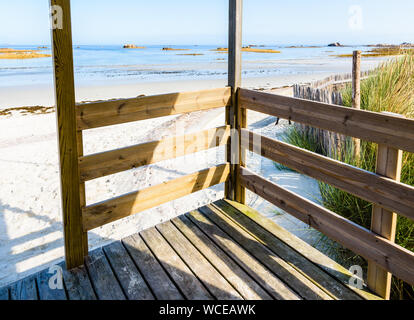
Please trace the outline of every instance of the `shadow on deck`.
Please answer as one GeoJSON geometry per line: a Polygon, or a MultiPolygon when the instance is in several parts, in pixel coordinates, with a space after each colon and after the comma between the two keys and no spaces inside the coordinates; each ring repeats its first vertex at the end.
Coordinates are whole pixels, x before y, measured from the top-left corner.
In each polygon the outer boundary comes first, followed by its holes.
{"type": "Polygon", "coordinates": [[[17,282],[5,288],[0,288],[0,300],[96,300],[150,300],[154,299],[167,300],[238,300],[242,299],[253,300],[267,299],[290,300],[306,299],[311,300],[345,300],[378,299],[374,294],[348,286],[349,280],[352,275],[345,269],[315,249],[250,208],[235,202],[221,200],[212,204],[93,251],[85,260],[85,266],[69,271],[63,270],[63,289],[52,290],[49,285],[51,275],[48,269],[17,282]]]}

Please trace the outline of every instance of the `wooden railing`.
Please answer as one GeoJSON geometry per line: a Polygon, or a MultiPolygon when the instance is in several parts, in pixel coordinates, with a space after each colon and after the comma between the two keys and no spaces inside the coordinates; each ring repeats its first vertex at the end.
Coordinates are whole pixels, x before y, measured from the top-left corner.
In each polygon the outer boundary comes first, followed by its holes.
{"type": "Polygon", "coordinates": [[[263,178],[244,167],[240,167],[238,180],[241,185],[311,226],[358,254],[369,260],[368,286],[385,298],[389,298],[390,280],[390,273],[414,286],[414,253],[399,246],[394,243],[395,229],[395,212],[410,219],[414,219],[414,187],[398,182],[401,168],[401,150],[414,152],[414,120],[388,115],[359,110],[305,100],[240,89],[239,94],[239,104],[241,108],[253,110],[319,128],[378,143],[380,152],[377,161],[377,173],[372,173],[282,142],[258,135],[245,129],[240,129],[242,150],[249,150],[304,174],[366,200],[374,203],[372,223],[372,231],[366,229],[325,208],[263,178]],[[381,208],[380,217],[375,213],[381,208]],[[259,147],[254,144],[260,141],[259,147]],[[381,156],[384,152],[388,157],[381,156]]]}
{"type": "Polygon", "coordinates": [[[385,297],[389,296],[390,273],[414,285],[414,254],[394,244],[396,212],[410,219],[414,218],[414,188],[399,182],[401,150],[414,152],[414,121],[398,117],[241,89],[242,9],[242,0],[229,0],[229,43],[228,88],[81,104],[75,106],[75,97],[70,5],[70,0],[51,0],[52,9],[57,5],[62,19],[58,28],[53,28],[53,53],[61,180],[66,265],[68,269],[82,265],[88,252],[87,231],[116,220],[225,181],[226,197],[241,203],[245,202],[245,188],[249,189],[369,260],[368,284],[375,291],[385,297]],[[377,175],[262,136],[260,151],[251,144],[258,137],[247,130],[247,109],[256,111],[342,134],[378,143],[379,149],[377,175]],[[224,127],[204,131],[199,133],[152,142],[87,156],[83,155],[83,131],[100,127],[226,106],[226,121],[224,127]],[[226,163],[155,186],[86,207],[85,182],[93,179],[218,146],[227,144],[226,163]],[[252,150],[270,159],[374,203],[371,231],[364,228],[259,176],[246,168],[245,157],[246,148],[252,150]],[[239,132],[238,139],[229,133],[239,132]],[[238,158],[235,153],[240,151],[238,158]]]}
{"type": "MultiPolygon", "coordinates": [[[[76,105],[78,135],[82,135],[82,130],[165,116],[223,107],[228,105],[230,98],[230,88],[225,88],[194,92],[169,94],[122,100],[82,104],[76,105]]],[[[224,126],[186,135],[173,137],[141,144],[125,148],[79,157],[79,173],[81,185],[87,181],[154,163],[187,155],[228,144],[230,136],[230,126],[224,126]]],[[[217,166],[138,191],[91,205],[81,204],[83,228],[85,232],[117,220],[143,211],[215,185],[225,182],[229,176],[230,164],[224,164],[217,166]]],[[[79,143],[78,150],[82,150],[84,143],[79,143]]],[[[81,198],[84,197],[84,186],[81,190],[81,198]]]]}

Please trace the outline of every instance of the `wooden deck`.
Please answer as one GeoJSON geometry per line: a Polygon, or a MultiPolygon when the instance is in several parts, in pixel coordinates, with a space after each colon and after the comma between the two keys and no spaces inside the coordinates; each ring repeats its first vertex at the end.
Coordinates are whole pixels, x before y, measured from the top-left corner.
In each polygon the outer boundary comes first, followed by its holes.
{"type": "Polygon", "coordinates": [[[69,271],[63,270],[64,289],[50,290],[49,285],[50,274],[47,269],[0,290],[0,300],[96,300],[150,300],[154,299],[169,300],[213,300],[237,300],[241,299],[256,300],[264,299],[291,300],[305,299],[314,300],[322,300],[343,299],[347,300],[378,299],[373,294],[347,286],[350,275],[348,271],[304,242],[251,209],[238,203],[223,200],[199,209],[91,252],[83,267],[69,271]]]}

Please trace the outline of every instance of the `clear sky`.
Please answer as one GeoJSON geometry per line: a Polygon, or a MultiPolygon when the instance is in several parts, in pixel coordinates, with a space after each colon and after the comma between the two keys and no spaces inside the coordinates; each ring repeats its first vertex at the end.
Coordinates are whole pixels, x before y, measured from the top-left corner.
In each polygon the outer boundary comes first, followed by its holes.
{"type": "MultiPolygon", "coordinates": [[[[244,0],[244,34],[243,39],[245,44],[324,44],[337,41],[347,44],[361,44],[387,42],[397,43],[404,42],[414,42],[414,0],[296,0],[292,1],[280,0],[244,0]]],[[[224,45],[227,41],[228,0],[72,0],[73,44],[205,44],[224,45]]],[[[49,0],[22,0],[16,1],[0,0],[0,44],[46,44],[50,42],[48,10],[49,0]]]]}

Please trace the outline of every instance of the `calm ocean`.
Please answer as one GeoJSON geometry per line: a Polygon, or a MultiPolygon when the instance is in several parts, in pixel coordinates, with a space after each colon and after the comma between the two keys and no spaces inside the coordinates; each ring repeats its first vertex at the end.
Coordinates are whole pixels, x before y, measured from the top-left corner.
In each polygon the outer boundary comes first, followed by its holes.
{"type": "MultiPolygon", "coordinates": [[[[95,46],[83,45],[74,47],[75,76],[77,84],[86,85],[102,81],[108,82],[113,81],[119,82],[133,80],[138,82],[203,79],[218,79],[225,78],[227,73],[227,54],[214,51],[218,46],[170,46],[174,48],[189,49],[185,51],[162,51],[163,46],[148,46],[144,49],[124,49],[120,46],[95,46]],[[193,53],[198,55],[187,55],[193,53]]],[[[315,73],[315,67],[322,58],[332,64],[342,63],[344,59],[332,56],[339,54],[350,53],[354,50],[369,50],[365,47],[329,47],[307,48],[288,48],[284,46],[267,46],[260,49],[273,49],[280,50],[281,54],[273,53],[259,53],[243,52],[243,77],[268,77],[281,75],[315,73]]],[[[45,84],[52,84],[52,58],[41,58],[39,59],[15,60],[0,60],[0,86],[7,86],[45,84]]],[[[38,46],[4,46],[0,47],[10,47],[18,49],[37,49],[38,46]]],[[[43,53],[51,53],[50,49],[41,49],[43,53]]]]}

